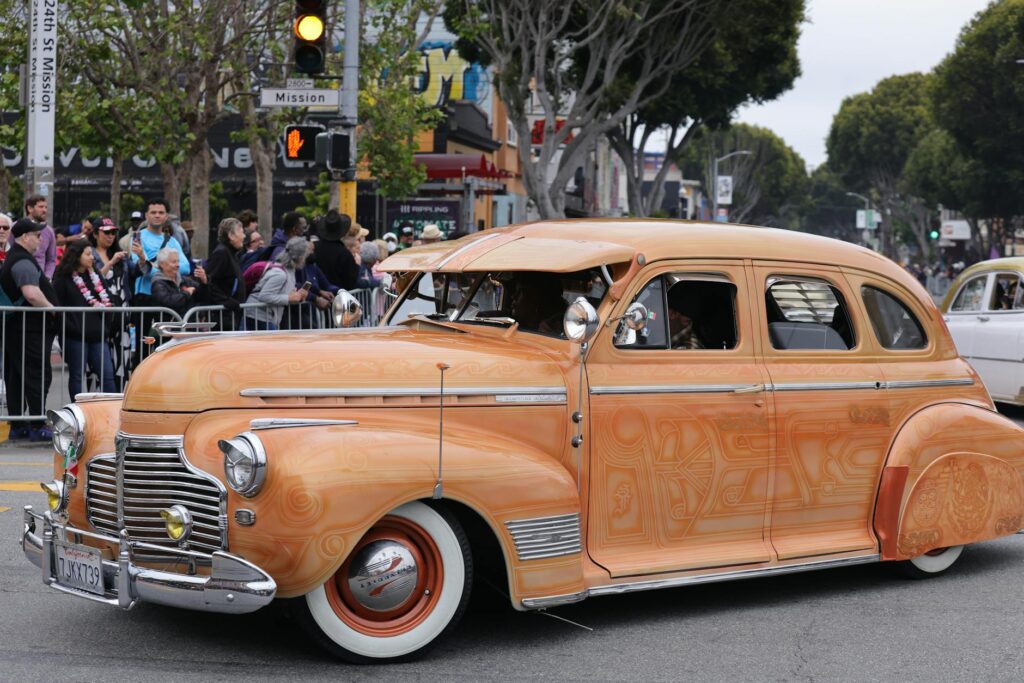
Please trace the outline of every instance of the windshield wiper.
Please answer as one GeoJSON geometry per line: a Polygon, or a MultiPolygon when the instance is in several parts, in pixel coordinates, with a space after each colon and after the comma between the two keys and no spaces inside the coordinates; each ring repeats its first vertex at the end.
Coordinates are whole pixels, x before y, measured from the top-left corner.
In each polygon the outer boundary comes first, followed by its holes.
{"type": "Polygon", "coordinates": [[[460,322],[480,322],[490,324],[506,325],[509,326],[517,324],[516,320],[510,317],[476,317],[460,320],[460,322]]]}

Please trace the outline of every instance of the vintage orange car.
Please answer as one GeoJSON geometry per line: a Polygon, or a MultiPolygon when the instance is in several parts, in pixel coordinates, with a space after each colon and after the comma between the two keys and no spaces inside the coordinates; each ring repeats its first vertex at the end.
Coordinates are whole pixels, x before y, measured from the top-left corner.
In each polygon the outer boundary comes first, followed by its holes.
{"type": "Polygon", "coordinates": [[[977,374],[959,357],[940,314],[924,289],[895,264],[868,250],[825,238],[772,229],[664,221],[588,220],[514,226],[398,253],[384,264],[406,285],[381,328],[211,336],[180,331],[137,369],[124,396],[86,396],[50,416],[56,432],[55,480],[47,485],[49,510],[25,509],[24,551],[56,590],[126,608],[144,601],[219,612],[248,612],[285,597],[301,624],[330,651],[354,662],[414,657],[453,629],[468,602],[475,566],[498,564],[516,610],[545,609],[597,596],[890,560],[919,578],[947,571],[967,544],[1015,533],[1022,527],[1024,447],[1020,428],[997,413],[977,374]]]}

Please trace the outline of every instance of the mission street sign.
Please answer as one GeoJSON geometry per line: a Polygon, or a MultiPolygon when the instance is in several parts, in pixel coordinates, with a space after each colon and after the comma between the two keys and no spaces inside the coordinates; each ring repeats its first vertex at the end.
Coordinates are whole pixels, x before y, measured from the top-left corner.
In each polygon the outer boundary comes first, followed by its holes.
{"type": "Polygon", "coordinates": [[[325,106],[337,107],[340,103],[340,90],[334,89],[295,89],[263,88],[260,94],[260,107],[292,107],[325,106]]]}

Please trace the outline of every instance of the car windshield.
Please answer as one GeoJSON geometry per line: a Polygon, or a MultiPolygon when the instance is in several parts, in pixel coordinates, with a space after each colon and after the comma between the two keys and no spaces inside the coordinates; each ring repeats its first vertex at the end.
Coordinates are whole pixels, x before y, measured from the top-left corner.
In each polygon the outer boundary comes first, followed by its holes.
{"type": "Polygon", "coordinates": [[[562,320],[566,309],[577,297],[584,297],[596,308],[604,298],[607,288],[598,268],[569,273],[556,273],[532,271],[514,271],[479,273],[424,273],[411,283],[401,304],[390,322],[394,324],[411,315],[421,315],[432,319],[455,321],[471,324],[510,326],[517,323],[520,330],[564,339],[562,320]]]}

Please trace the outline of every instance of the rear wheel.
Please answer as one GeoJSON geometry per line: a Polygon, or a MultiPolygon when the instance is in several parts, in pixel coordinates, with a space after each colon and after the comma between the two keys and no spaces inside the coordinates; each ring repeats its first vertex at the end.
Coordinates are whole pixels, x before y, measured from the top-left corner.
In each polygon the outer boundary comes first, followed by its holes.
{"type": "Polygon", "coordinates": [[[915,579],[923,579],[936,577],[948,571],[959,558],[966,546],[961,545],[935,549],[917,557],[896,564],[905,576],[915,579]]]}
{"type": "Polygon", "coordinates": [[[316,641],[339,658],[358,663],[404,660],[418,657],[455,627],[468,603],[472,578],[472,560],[466,535],[453,515],[420,502],[412,502],[395,509],[373,526],[359,542],[336,573],[322,585],[294,602],[297,619],[316,641]]]}

